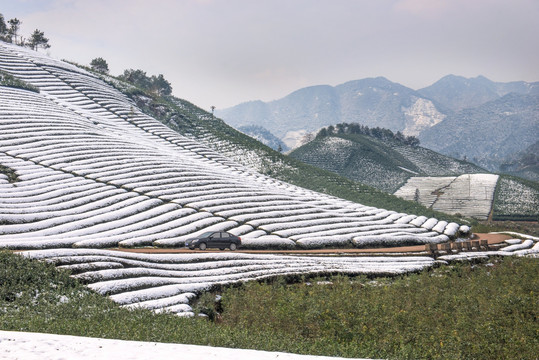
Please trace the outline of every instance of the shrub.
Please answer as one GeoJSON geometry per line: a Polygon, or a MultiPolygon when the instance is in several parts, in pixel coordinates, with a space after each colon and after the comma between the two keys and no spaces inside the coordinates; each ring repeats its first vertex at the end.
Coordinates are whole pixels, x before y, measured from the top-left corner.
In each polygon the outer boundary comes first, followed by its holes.
{"type": "Polygon", "coordinates": [[[9,167],[2,165],[0,165],[0,174],[4,174],[8,178],[8,182],[13,183],[18,181],[18,176],[15,171],[15,170],[9,167]]]}
{"type": "Polygon", "coordinates": [[[0,70],[0,86],[4,86],[22,89],[40,93],[39,92],[39,89],[36,87],[22,80],[16,78],[10,74],[2,70],[0,70]]]}
{"type": "Polygon", "coordinates": [[[539,218],[539,183],[506,175],[501,175],[496,188],[493,215],[493,220],[499,221],[503,220],[526,221],[537,221],[539,218]]]}

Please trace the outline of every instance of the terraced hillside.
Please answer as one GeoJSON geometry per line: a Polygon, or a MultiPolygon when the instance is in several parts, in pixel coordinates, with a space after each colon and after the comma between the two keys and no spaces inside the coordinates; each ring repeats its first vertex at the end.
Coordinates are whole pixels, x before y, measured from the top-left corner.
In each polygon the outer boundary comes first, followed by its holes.
{"type": "Polygon", "coordinates": [[[400,197],[411,200],[416,200],[424,205],[444,212],[456,214],[457,213],[483,220],[488,218],[492,208],[496,186],[499,176],[492,174],[465,174],[465,175],[449,177],[412,177],[394,194],[400,197]]]}
{"type": "Polygon", "coordinates": [[[289,154],[291,156],[305,162],[377,188],[385,192],[393,193],[412,176],[439,176],[460,175],[466,173],[480,173],[486,171],[473,164],[448,157],[422,147],[407,145],[394,140],[382,140],[362,134],[336,134],[318,138],[296,149],[289,154]]]}
{"type": "MultiPolygon", "coordinates": [[[[428,256],[396,257],[303,257],[233,253],[155,254],[136,254],[95,248],[118,246],[180,246],[187,237],[208,230],[226,230],[241,236],[246,247],[273,247],[372,246],[442,242],[470,228],[431,217],[412,215],[363,205],[275,180],[235,161],[234,153],[241,160],[251,159],[255,165],[264,158],[231,146],[235,134],[223,127],[224,142],[216,126],[210,131],[198,123],[207,115],[166,119],[193,133],[191,137],[183,136],[142,112],[136,103],[92,73],[23,48],[0,43],[0,70],[17,79],[17,87],[0,85],[0,248],[27,250],[21,255],[50,262],[69,271],[91,288],[128,308],[142,307],[192,316],[189,300],[212,287],[282,275],[343,273],[348,274],[401,274],[441,264],[428,256]],[[220,147],[227,149],[224,155],[216,151],[220,147]]],[[[539,251],[535,239],[511,246],[534,255],[539,251]]],[[[177,107],[191,106],[178,100],[177,107]]]]}
{"type": "Polygon", "coordinates": [[[184,316],[193,316],[193,310],[189,304],[191,300],[204,291],[246,281],[260,280],[278,276],[296,277],[301,276],[323,276],[336,273],[353,275],[390,276],[414,272],[456,261],[486,259],[490,256],[522,256],[537,257],[539,253],[539,238],[516,234],[527,239],[508,239],[500,250],[464,252],[455,254],[451,252],[441,256],[436,260],[428,256],[364,256],[354,257],[332,256],[296,256],[251,254],[227,252],[223,253],[168,254],[145,254],[99,249],[52,249],[23,251],[22,255],[30,258],[49,262],[61,269],[70,271],[72,275],[98,293],[108,296],[123,307],[131,309],[142,307],[157,312],[169,312],[184,316]]]}
{"type": "Polygon", "coordinates": [[[320,275],[335,273],[389,275],[402,274],[431,267],[437,263],[434,259],[424,256],[402,257],[366,257],[360,258],[293,256],[234,253],[199,253],[180,256],[176,254],[137,254],[125,252],[97,249],[49,249],[25,251],[22,255],[35,259],[44,260],[55,264],[58,268],[70,270],[75,277],[102,295],[106,295],[122,306],[129,308],[144,307],[158,312],[166,311],[184,315],[193,315],[189,302],[198,294],[218,286],[227,285],[250,280],[259,280],[277,276],[320,275]]]}
{"type": "Polygon", "coordinates": [[[158,120],[171,129],[202,144],[235,162],[253,169],[257,172],[297,186],[370,206],[381,208],[390,208],[398,212],[419,214],[431,217],[441,217],[448,216],[423,207],[416,203],[404,201],[397,197],[339,175],[305,163],[285,155],[238,131],[206,111],[182,99],[172,96],[162,96],[158,97],[119,79],[99,73],[92,73],[100,78],[126,95],[146,114],[158,120]]]}
{"type": "Polygon", "coordinates": [[[535,221],[539,220],[539,183],[507,175],[483,174],[465,174],[460,176],[440,177],[412,177],[401,187],[394,194],[404,199],[416,201],[423,205],[438,211],[451,214],[458,214],[482,220],[490,219],[495,220],[514,220],[535,221]]]}
{"type": "Polygon", "coordinates": [[[157,246],[179,246],[187,238],[201,231],[226,230],[243,237],[247,246],[310,247],[352,244],[356,246],[391,244],[441,242],[456,234],[459,225],[437,226],[437,231],[421,226],[428,218],[370,207],[304,189],[264,176],[236,163],[194,140],[180,135],[140,111],[134,102],[90,73],[68,64],[56,61],[32,51],[2,43],[0,47],[0,69],[39,89],[39,93],[10,87],[0,87],[0,161],[5,175],[0,178],[0,195],[1,219],[0,246],[19,249],[61,247],[157,246]]]}

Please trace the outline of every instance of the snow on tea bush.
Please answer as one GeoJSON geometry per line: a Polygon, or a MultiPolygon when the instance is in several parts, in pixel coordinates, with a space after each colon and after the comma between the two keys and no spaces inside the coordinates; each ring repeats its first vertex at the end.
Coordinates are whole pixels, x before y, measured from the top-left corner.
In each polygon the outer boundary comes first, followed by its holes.
{"type": "Polygon", "coordinates": [[[215,286],[279,276],[328,274],[332,273],[357,274],[377,274],[381,275],[396,274],[418,271],[435,265],[436,261],[429,257],[416,256],[400,257],[323,257],[270,255],[231,253],[161,254],[139,254],[116,251],[92,249],[51,249],[27,251],[21,253],[26,257],[51,262],[62,268],[75,270],[75,277],[88,284],[91,289],[108,296],[114,301],[129,308],[142,307],[154,310],[191,314],[193,310],[187,305],[194,296],[215,286]],[[94,266],[81,266],[81,264],[97,264],[94,266]]]}
{"type": "Polygon", "coordinates": [[[247,249],[293,249],[296,247],[296,243],[294,241],[274,235],[263,235],[257,238],[245,237],[241,237],[241,241],[242,243],[241,247],[247,249]]]}
{"type": "Polygon", "coordinates": [[[539,206],[539,189],[536,187],[529,186],[508,177],[502,176],[499,181],[496,193],[496,200],[494,208],[494,216],[501,219],[517,215],[524,216],[535,216],[537,219],[539,206]]]}
{"type": "Polygon", "coordinates": [[[428,230],[430,230],[434,228],[438,222],[438,219],[432,218],[430,218],[424,222],[421,226],[422,227],[428,230]]]}
{"type": "MultiPolygon", "coordinates": [[[[304,247],[352,244],[355,237],[374,236],[391,238],[392,244],[434,241],[424,223],[430,221],[426,218],[365,206],[291,185],[257,173],[212,150],[202,142],[181,135],[140,111],[132,100],[90,73],[27,49],[0,43],[0,70],[39,89],[39,93],[0,86],[0,165],[16,174],[18,180],[12,183],[0,177],[0,247],[16,249],[38,249],[54,247],[100,248],[118,246],[181,246],[187,238],[209,230],[226,230],[246,238],[246,244],[253,247],[304,247]]],[[[213,135],[208,134],[205,141],[221,141],[213,135]]]]}
{"type": "Polygon", "coordinates": [[[419,203],[436,210],[452,214],[459,214],[480,219],[486,219],[491,210],[494,198],[494,192],[498,179],[498,175],[488,174],[466,174],[456,177],[412,177],[399,189],[394,194],[404,199],[414,201],[417,196],[416,189],[419,194],[419,203]]]}
{"type": "Polygon", "coordinates": [[[461,225],[458,231],[460,234],[467,235],[471,232],[471,230],[470,226],[466,225],[461,225]]]}
{"type": "Polygon", "coordinates": [[[453,222],[452,222],[448,224],[447,225],[445,228],[443,233],[448,236],[453,237],[458,233],[460,226],[460,225],[453,222]]]}

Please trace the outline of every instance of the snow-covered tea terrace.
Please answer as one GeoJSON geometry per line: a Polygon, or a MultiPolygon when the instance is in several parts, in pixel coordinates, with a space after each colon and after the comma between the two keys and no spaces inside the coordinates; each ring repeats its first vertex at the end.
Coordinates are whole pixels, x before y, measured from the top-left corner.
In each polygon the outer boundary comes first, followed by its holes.
{"type": "Polygon", "coordinates": [[[62,360],[66,359],[75,360],[91,360],[114,359],[130,360],[143,359],[168,359],[197,360],[204,359],[211,360],[215,359],[224,360],[342,360],[346,358],[294,354],[288,353],[238,349],[233,349],[217,347],[164,343],[118,340],[38,333],[33,333],[9,331],[0,331],[0,357],[4,359],[46,360],[62,360]]]}
{"type": "Polygon", "coordinates": [[[40,93],[0,86],[0,165],[10,173],[0,177],[0,206],[2,226],[0,233],[0,246],[15,249],[62,247],[161,246],[179,246],[188,237],[201,231],[226,230],[243,238],[248,247],[310,248],[336,244],[349,244],[358,246],[442,242],[455,235],[459,228],[456,224],[361,205],[304,189],[269,178],[237,164],[193,140],[180,135],[143,113],[124,95],[91,74],[71,65],[54,60],[27,49],[0,43],[0,69],[39,88],[40,93]]]}
{"type": "Polygon", "coordinates": [[[425,206],[440,211],[452,214],[460,213],[462,215],[479,219],[486,220],[490,214],[493,204],[494,194],[499,175],[491,174],[465,174],[460,176],[438,177],[412,177],[399,189],[394,194],[404,199],[412,201],[416,200],[425,206]]]}
{"type": "Polygon", "coordinates": [[[142,307],[159,312],[164,311],[190,316],[194,314],[188,302],[198,294],[216,287],[253,280],[260,280],[278,276],[345,274],[354,275],[395,275],[414,272],[455,261],[511,255],[532,256],[539,254],[539,238],[530,238],[523,241],[517,239],[511,240],[507,246],[498,251],[478,251],[456,254],[447,254],[436,259],[428,256],[364,256],[352,257],[330,256],[298,256],[250,254],[233,252],[180,254],[145,254],[99,249],[53,249],[24,251],[22,255],[34,259],[48,261],[63,269],[68,269],[81,281],[100,294],[109,296],[115,302],[129,308],[142,307]]]}
{"type": "Polygon", "coordinates": [[[104,249],[109,247],[162,246],[181,246],[186,238],[210,230],[225,230],[242,237],[244,245],[251,248],[314,248],[331,245],[368,246],[440,243],[470,229],[455,223],[365,206],[301,188],[264,176],[234,162],[194,140],[178,134],[142,112],[127,97],[92,74],[66,63],[54,60],[30,50],[0,42],[0,69],[38,88],[39,92],[0,86],[0,248],[23,250],[25,256],[48,261],[69,269],[92,288],[126,307],[140,306],[159,311],[168,311],[190,315],[192,311],[188,303],[193,296],[214,286],[281,275],[341,273],[354,274],[399,274],[434,266],[439,261],[427,256],[401,257],[310,257],[244,254],[230,252],[157,255],[132,254],[104,249]]]}

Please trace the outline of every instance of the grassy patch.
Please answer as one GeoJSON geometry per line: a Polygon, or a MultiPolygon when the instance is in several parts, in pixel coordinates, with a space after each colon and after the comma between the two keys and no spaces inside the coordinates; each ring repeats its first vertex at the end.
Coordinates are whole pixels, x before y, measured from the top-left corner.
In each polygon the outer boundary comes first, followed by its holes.
{"type": "Polygon", "coordinates": [[[535,358],[539,344],[537,318],[539,306],[537,297],[539,264],[536,259],[516,258],[496,259],[487,264],[446,266],[423,273],[395,278],[333,277],[329,283],[310,280],[310,286],[304,282],[291,284],[282,279],[227,288],[222,293],[222,301],[213,309],[214,294],[203,295],[198,309],[211,313],[212,321],[197,318],[187,319],[168,314],[157,314],[144,310],[131,311],[121,308],[106,298],[94,293],[69,277],[68,272],[58,271],[50,264],[32,261],[7,252],[0,252],[0,323],[3,330],[45,332],[108,338],[197,344],[338,356],[388,358],[470,358],[483,359],[506,358],[535,358]]]}
{"type": "Polygon", "coordinates": [[[15,171],[11,168],[0,164],[0,174],[2,174],[6,176],[9,183],[14,183],[18,181],[18,177],[15,171]]]}
{"type": "Polygon", "coordinates": [[[3,86],[16,88],[20,89],[27,90],[39,93],[39,89],[36,87],[22,80],[16,78],[10,74],[4,71],[0,70],[0,86],[3,86]]]}

